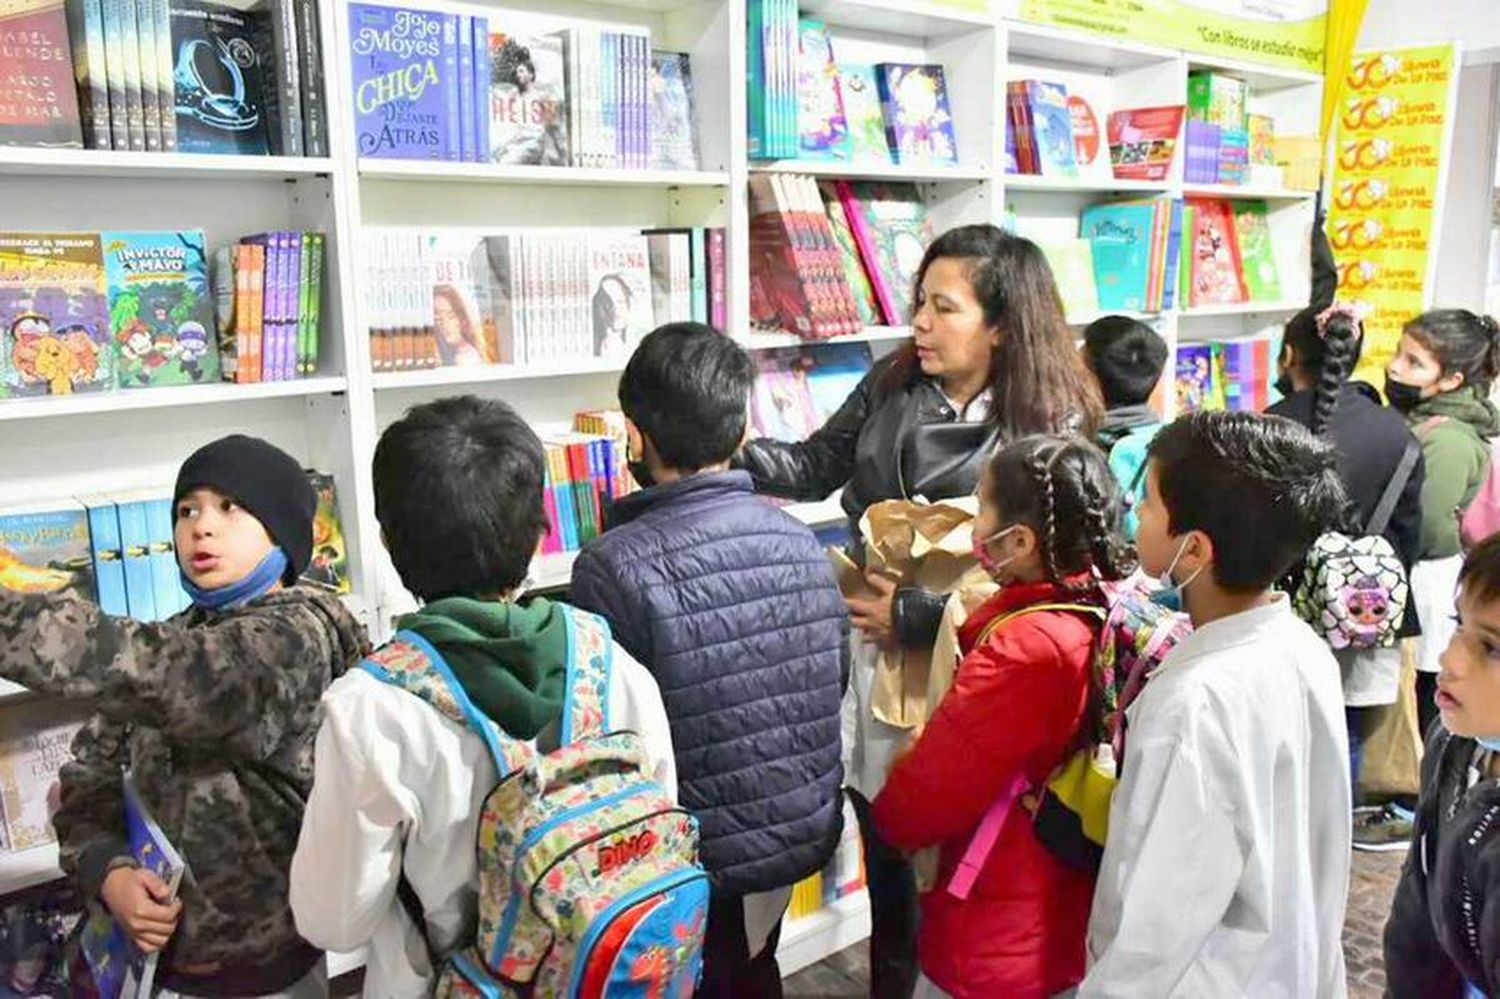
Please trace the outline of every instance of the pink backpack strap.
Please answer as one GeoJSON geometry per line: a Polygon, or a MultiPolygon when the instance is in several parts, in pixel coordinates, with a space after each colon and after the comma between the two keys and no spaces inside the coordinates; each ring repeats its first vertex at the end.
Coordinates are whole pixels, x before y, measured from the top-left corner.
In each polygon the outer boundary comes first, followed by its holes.
{"type": "Polygon", "coordinates": [[[996,844],[999,835],[1017,799],[1030,784],[1024,774],[1017,774],[1003,792],[988,808],[947,886],[947,891],[958,900],[967,900],[979,874],[996,844]]]}

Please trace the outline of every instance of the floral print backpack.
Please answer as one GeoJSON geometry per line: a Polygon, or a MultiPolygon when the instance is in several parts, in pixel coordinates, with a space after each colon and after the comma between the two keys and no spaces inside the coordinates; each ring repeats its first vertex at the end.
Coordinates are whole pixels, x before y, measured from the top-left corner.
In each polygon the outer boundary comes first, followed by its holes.
{"type": "Polygon", "coordinates": [[[609,730],[608,696],[612,643],[606,622],[571,608],[562,608],[568,619],[570,660],[558,750],[547,753],[507,735],[474,706],[438,652],[414,632],[402,631],[361,665],[376,678],[409,691],[482,737],[501,777],[485,799],[478,832],[479,914],[477,940],[447,956],[436,990],[436,996],[546,997],[690,996],[698,981],[709,897],[708,879],[698,862],[697,822],[660,786],[647,778],[648,762],[637,734],[609,730]]]}

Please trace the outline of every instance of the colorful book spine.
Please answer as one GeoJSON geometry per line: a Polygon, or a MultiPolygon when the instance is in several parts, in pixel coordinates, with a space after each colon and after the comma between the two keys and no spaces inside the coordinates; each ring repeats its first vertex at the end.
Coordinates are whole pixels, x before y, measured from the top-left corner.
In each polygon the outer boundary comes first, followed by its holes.
{"type": "Polygon", "coordinates": [[[460,59],[459,54],[459,29],[462,15],[442,13],[439,17],[441,23],[443,44],[442,55],[442,75],[446,122],[444,149],[444,158],[451,161],[462,161],[462,123],[460,102],[461,90],[458,79],[460,59]]]}
{"type": "Polygon", "coordinates": [[[321,356],[321,311],[326,235],[320,232],[310,233],[311,243],[308,310],[309,348],[305,374],[310,375],[316,374],[321,356]]]}
{"type": "Polygon", "coordinates": [[[473,83],[476,107],[475,116],[475,153],[472,159],[477,162],[487,162],[490,157],[490,102],[493,59],[489,44],[489,19],[481,14],[471,17],[471,44],[473,52],[473,83]]]}
{"type": "Polygon", "coordinates": [[[105,149],[112,148],[103,7],[101,0],[67,0],[65,7],[75,79],[77,87],[86,148],[105,149]]]}
{"type": "Polygon", "coordinates": [[[694,321],[708,323],[711,317],[708,303],[707,230],[703,227],[694,227],[690,230],[691,248],[691,258],[693,267],[691,292],[692,300],[692,314],[694,321]]]}
{"type": "Polygon", "coordinates": [[[187,607],[187,595],[182,585],[181,574],[175,552],[174,505],[169,497],[146,501],[147,524],[150,537],[150,563],[153,582],[153,600],[158,619],[165,620],[187,607]]]}
{"type": "Polygon", "coordinates": [[[279,368],[280,381],[288,381],[296,378],[299,365],[301,303],[303,247],[302,233],[294,231],[285,231],[281,233],[285,264],[283,294],[283,336],[279,368]]]}
{"type": "Polygon", "coordinates": [[[478,161],[477,150],[476,122],[479,115],[474,80],[474,51],[473,18],[469,15],[457,15],[457,30],[455,42],[458,54],[458,75],[457,79],[459,98],[458,106],[459,126],[457,133],[459,140],[459,160],[469,162],[478,161]]]}
{"type": "Polygon", "coordinates": [[[139,621],[149,622],[159,620],[155,602],[155,584],[150,561],[151,536],[148,518],[148,501],[133,496],[118,498],[117,504],[129,615],[139,621]]]}
{"type": "Polygon", "coordinates": [[[107,499],[95,497],[83,500],[88,512],[90,538],[99,604],[104,613],[116,616],[127,616],[129,612],[119,517],[115,503],[107,499]]]}
{"type": "Polygon", "coordinates": [[[158,51],[156,36],[156,23],[153,0],[133,0],[142,106],[142,124],[147,151],[162,151],[162,129],[158,88],[160,76],[157,65],[158,51]]]}
{"type": "Polygon", "coordinates": [[[709,322],[716,330],[725,331],[728,327],[727,276],[727,245],[725,228],[715,227],[706,231],[708,274],[710,283],[709,300],[709,322]]]}

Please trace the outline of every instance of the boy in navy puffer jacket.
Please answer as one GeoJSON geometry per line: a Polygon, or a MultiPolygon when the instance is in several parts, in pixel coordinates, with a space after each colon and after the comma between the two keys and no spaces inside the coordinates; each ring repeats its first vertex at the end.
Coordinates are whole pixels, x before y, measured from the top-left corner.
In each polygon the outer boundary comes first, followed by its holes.
{"type": "Polygon", "coordinates": [[[809,528],[755,496],[748,473],[729,470],[729,460],[745,438],[748,396],[756,373],[752,360],[734,341],[699,323],[674,323],[659,328],[642,341],[622,377],[618,394],[629,425],[631,469],[644,489],[615,503],[606,533],[586,547],[575,564],[571,597],[578,606],[605,615],[618,642],[656,677],[666,706],[676,756],[680,802],[700,820],[702,862],[712,878],[714,894],[704,948],[703,996],[781,996],[776,954],[779,921],[795,882],[825,866],[841,834],[840,706],[846,675],[848,625],[845,606],[826,558],[809,528]]]}

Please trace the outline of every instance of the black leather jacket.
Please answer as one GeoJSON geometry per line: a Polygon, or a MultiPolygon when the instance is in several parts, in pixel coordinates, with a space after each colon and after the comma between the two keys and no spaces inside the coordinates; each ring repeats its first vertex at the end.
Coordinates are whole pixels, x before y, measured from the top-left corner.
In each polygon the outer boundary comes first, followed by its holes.
{"type": "MultiPolygon", "coordinates": [[[[787,443],[763,438],[746,443],[734,464],[750,472],[758,492],[801,501],[821,500],[843,486],[842,506],[855,525],[869,505],[882,500],[921,497],[934,500],[965,496],[974,490],[985,463],[1002,439],[999,427],[992,422],[962,423],[934,380],[922,378],[892,388],[883,384],[891,361],[887,359],[874,366],[872,370],[824,426],[803,443],[787,443]]],[[[898,592],[894,613],[896,632],[903,644],[915,647],[930,644],[936,635],[946,597],[917,589],[904,589],[898,592]]]]}

